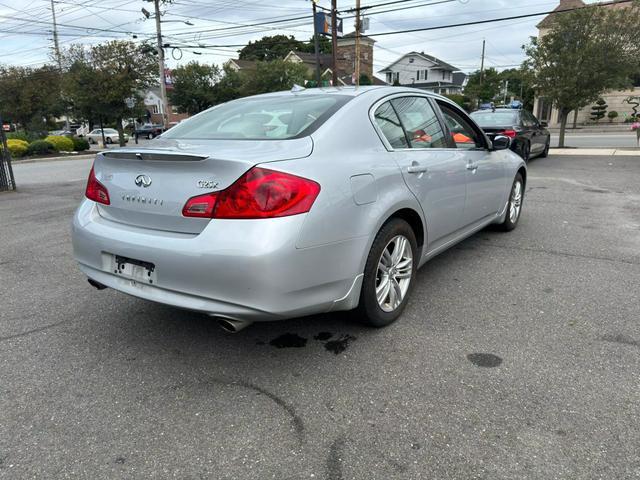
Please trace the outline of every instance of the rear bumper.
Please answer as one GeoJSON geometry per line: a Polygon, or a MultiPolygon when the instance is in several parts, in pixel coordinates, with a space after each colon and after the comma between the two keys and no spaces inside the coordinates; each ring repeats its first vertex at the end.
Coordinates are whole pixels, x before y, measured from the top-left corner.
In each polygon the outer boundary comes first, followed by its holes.
{"type": "Polygon", "coordinates": [[[212,220],[199,235],[157,231],[129,226],[108,220],[100,216],[93,202],[84,200],[74,216],[72,233],[74,256],[87,276],[107,286],[134,296],[187,309],[223,316],[256,321],[281,319],[329,311],[354,308],[359,300],[362,262],[368,239],[364,237],[312,248],[296,249],[295,244],[306,216],[302,215],[266,220],[212,220]],[[139,283],[113,273],[111,269],[111,255],[118,255],[153,263],[156,268],[156,282],[152,285],[139,283]]]}

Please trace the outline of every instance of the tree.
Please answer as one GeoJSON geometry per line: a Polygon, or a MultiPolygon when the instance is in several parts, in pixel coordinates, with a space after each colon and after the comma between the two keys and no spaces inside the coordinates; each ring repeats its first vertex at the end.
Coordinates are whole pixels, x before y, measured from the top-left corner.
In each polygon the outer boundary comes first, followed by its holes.
{"type": "Polygon", "coordinates": [[[371,85],[373,84],[371,79],[367,74],[363,73],[359,75],[359,85],[365,86],[366,85],[371,85]]]}
{"type": "Polygon", "coordinates": [[[236,99],[242,96],[242,92],[244,81],[246,74],[242,74],[227,65],[223,66],[223,73],[221,78],[213,88],[214,92],[214,104],[222,103],[236,99]]]}
{"type": "Polygon", "coordinates": [[[613,122],[619,115],[620,114],[616,111],[609,111],[607,115],[607,116],[609,119],[610,123],[614,123],[613,122]]]}
{"type": "Polygon", "coordinates": [[[603,98],[599,98],[596,103],[591,109],[592,110],[591,115],[591,119],[597,123],[603,118],[604,118],[607,110],[608,106],[603,98]]]}
{"type": "MultiPolygon", "coordinates": [[[[526,70],[513,68],[515,69],[508,69],[500,72],[499,77],[503,86],[508,82],[507,95],[507,99],[513,97],[522,101],[524,108],[528,110],[533,110],[534,103],[535,91],[532,87],[531,79],[526,70]]],[[[504,86],[502,90],[504,93],[504,86]]]]}
{"type": "Polygon", "coordinates": [[[256,71],[249,75],[245,76],[243,84],[241,88],[243,95],[251,95],[292,89],[293,84],[304,85],[305,80],[308,73],[307,68],[304,64],[284,61],[280,59],[269,62],[258,62],[256,71]]]}
{"type": "Polygon", "coordinates": [[[270,61],[278,59],[282,59],[292,50],[304,50],[304,42],[297,40],[292,36],[280,35],[274,36],[266,36],[254,42],[249,42],[239,53],[239,58],[245,60],[270,61]]]}
{"type": "Polygon", "coordinates": [[[46,65],[39,68],[19,67],[0,67],[0,108],[5,119],[14,123],[18,123],[28,131],[39,131],[46,130],[48,125],[53,124],[53,119],[64,111],[64,104],[60,97],[60,88],[61,76],[57,67],[46,65]]]}
{"type": "Polygon", "coordinates": [[[608,89],[623,88],[631,83],[630,78],[638,72],[638,59],[640,55],[640,44],[637,37],[637,26],[640,22],[640,4],[637,0],[633,5],[621,9],[603,8],[597,5],[586,6],[575,11],[556,15],[550,31],[540,39],[532,39],[525,49],[528,58],[524,64],[532,75],[534,85],[540,95],[550,100],[559,111],[560,123],[559,147],[564,147],[565,134],[568,116],[571,111],[582,108],[595,101],[608,89]]]}
{"type": "Polygon", "coordinates": [[[123,119],[129,116],[132,110],[126,105],[126,99],[135,98],[139,107],[142,100],[141,93],[158,82],[156,61],[151,54],[143,52],[141,48],[132,42],[126,41],[113,41],[93,46],[87,49],[77,45],[69,48],[62,55],[63,62],[68,70],[63,84],[63,88],[75,111],[88,119],[98,118],[101,123],[108,120],[115,121],[119,135],[120,145],[124,145],[123,119]]]}
{"type": "Polygon", "coordinates": [[[497,97],[501,90],[502,81],[498,72],[495,68],[489,68],[484,71],[481,79],[481,72],[477,71],[471,74],[467,85],[465,88],[465,94],[474,100],[476,103],[481,102],[488,102],[492,101],[497,97]]]}
{"type": "MultiPolygon", "coordinates": [[[[319,54],[332,54],[332,42],[329,36],[323,35],[319,35],[319,54]]],[[[298,49],[300,51],[310,53],[315,53],[315,44],[313,36],[308,42],[302,44],[298,49]]]]}
{"type": "Polygon", "coordinates": [[[210,107],[216,103],[216,93],[214,86],[221,78],[221,73],[219,68],[215,65],[206,65],[193,61],[185,65],[177,68],[172,71],[173,81],[173,88],[169,93],[170,102],[177,107],[179,112],[193,115],[202,111],[210,107]]]}

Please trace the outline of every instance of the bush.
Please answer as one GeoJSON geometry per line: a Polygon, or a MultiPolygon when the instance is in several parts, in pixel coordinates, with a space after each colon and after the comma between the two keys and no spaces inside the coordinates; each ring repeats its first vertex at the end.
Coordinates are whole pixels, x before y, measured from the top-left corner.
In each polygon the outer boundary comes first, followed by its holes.
{"type": "MultiPolygon", "coordinates": [[[[18,139],[8,139],[7,142],[8,149],[12,157],[21,157],[25,155],[28,149],[28,142],[18,139]]],[[[0,142],[0,144],[0,150],[4,148],[0,142]]]]}
{"type": "Polygon", "coordinates": [[[607,115],[608,119],[609,117],[610,122],[613,122],[619,115],[617,111],[610,111],[607,115]]]}
{"type": "Polygon", "coordinates": [[[69,138],[64,136],[46,136],[45,140],[53,145],[56,151],[60,151],[69,152],[74,150],[74,145],[73,141],[69,138]]]}
{"type": "Polygon", "coordinates": [[[51,153],[56,151],[54,145],[48,141],[44,140],[37,140],[28,145],[27,155],[42,154],[46,154],[51,153]]]}
{"type": "Polygon", "coordinates": [[[71,139],[73,143],[73,149],[77,152],[89,150],[90,146],[87,140],[83,138],[74,136],[71,139]]]}

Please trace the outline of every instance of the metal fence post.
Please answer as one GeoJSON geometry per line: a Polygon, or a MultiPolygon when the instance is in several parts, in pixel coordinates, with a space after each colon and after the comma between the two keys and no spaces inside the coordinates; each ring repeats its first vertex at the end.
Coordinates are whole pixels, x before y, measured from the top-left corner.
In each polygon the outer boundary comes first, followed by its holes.
{"type": "Polygon", "coordinates": [[[0,137],[2,144],[2,153],[0,156],[0,191],[11,190],[15,190],[16,188],[15,181],[11,164],[11,156],[8,148],[6,136],[3,127],[2,115],[0,113],[0,137]]]}

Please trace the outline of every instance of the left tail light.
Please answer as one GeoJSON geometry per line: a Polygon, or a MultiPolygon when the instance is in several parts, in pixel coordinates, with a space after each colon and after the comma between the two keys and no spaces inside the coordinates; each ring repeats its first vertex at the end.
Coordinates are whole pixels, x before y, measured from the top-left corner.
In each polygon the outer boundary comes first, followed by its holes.
{"type": "Polygon", "coordinates": [[[512,129],[508,129],[498,133],[497,135],[503,135],[508,137],[512,139],[516,137],[517,135],[517,134],[516,130],[512,129]]]}
{"type": "Polygon", "coordinates": [[[182,212],[184,216],[193,217],[227,219],[250,219],[284,217],[308,212],[311,208],[320,191],[320,185],[316,182],[302,177],[258,167],[254,167],[244,174],[233,184],[224,190],[190,198],[185,205],[182,212]]]}
{"type": "Polygon", "coordinates": [[[106,187],[98,181],[95,174],[93,165],[90,171],[85,194],[87,198],[101,204],[110,205],[110,200],[108,191],[106,187]]]}

